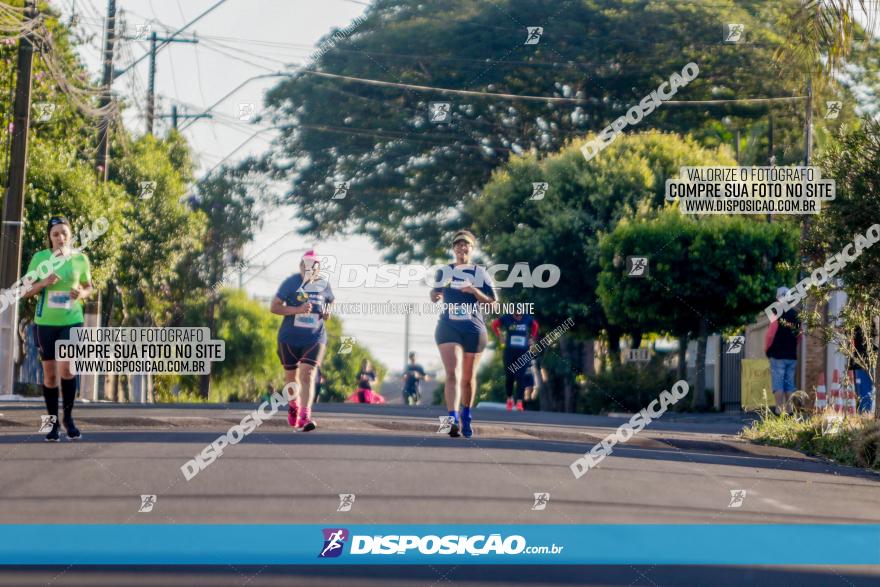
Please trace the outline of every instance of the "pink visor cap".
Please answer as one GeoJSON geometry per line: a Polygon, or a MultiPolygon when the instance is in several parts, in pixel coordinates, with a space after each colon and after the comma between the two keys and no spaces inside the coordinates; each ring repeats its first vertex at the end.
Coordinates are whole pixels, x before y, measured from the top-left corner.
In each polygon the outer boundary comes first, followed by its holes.
{"type": "Polygon", "coordinates": [[[307,264],[312,264],[320,262],[320,258],[316,254],[314,250],[306,251],[301,260],[303,262],[307,264]]]}

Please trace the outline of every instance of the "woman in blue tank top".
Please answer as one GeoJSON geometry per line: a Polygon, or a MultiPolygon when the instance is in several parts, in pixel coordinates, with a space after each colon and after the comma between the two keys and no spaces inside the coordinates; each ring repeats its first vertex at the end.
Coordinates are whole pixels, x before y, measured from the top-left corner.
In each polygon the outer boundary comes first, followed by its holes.
{"type": "Polygon", "coordinates": [[[443,301],[444,305],[435,333],[435,341],[438,346],[446,375],[444,391],[446,404],[451,419],[450,436],[457,437],[460,433],[467,437],[472,437],[471,410],[477,387],[476,370],[487,341],[487,333],[481,305],[495,302],[497,298],[492,281],[485,269],[471,263],[471,256],[476,244],[475,235],[463,229],[453,236],[454,263],[438,270],[430,296],[432,302],[443,301]],[[461,365],[461,377],[457,376],[461,365]],[[461,415],[457,413],[461,403],[461,415]]]}

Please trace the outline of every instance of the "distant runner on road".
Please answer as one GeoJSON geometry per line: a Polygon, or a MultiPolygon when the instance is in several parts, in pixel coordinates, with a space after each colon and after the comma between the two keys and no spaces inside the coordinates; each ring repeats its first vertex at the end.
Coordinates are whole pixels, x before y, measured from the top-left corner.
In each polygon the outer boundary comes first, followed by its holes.
{"type": "Polygon", "coordinates": [[[326,348],[327,338],[324,322],[329,319],[333,302],[335,298],[329,283],[319,276],[319,260],[314,251],[309,249],[300,261],[300,272],[286,279],[281,285],[269,308],[271,312],[284,317],[278,335],[278,355],[285,372],[285,383],[299,382],[298,398],[289,402],[288,421],[291,426],[304,431],[313,431],[317,426],[311,418],[311,411],[315,396],[315,385],[316,371],[320,367],[326,348]]]}
{"type": "Polygon", "coordinates": [[[503,349],[503,361],[505,369],[505,389],[507,397],[507,411],[514,409],[513,394],[516,386],[516,408],[519,412],[524,410],[523,402],[524,398],[528,400],[534,389],[534,381],[533,366],[531,361],[518,366],[517,362],[520,358],[536,340],[539,327],[538,322],[531,315],[517,314],[505,314],[492,321],[492,330],[499,339],[499,343],[503,349]]]}
{"type": "Polygon", "coordinates": [[[443,270],[438,270],[434,280],[435,285],[444,284],[431,290],[430,297],[432,302],[443,301],[447,308],[441,313],[435,332],[435,341],[438,345],[446,376],[444,391],[447,409],[452,422],[449,433],[453,437],[458,437],[461,433],[466,437],[472,436],[471,409],[477,387],[476,368],[487,343],[487,335],[483,314],[477,303],[490,304],[497,299],[492,281],[485,269],[471,263],[471,256],[476,244],[476,238],[470,231],[462,230],[455,234],[452,242],[455,260],[443,270]],[[458,413],[459,402],[462,406],[460,419],[458,413]]]}
{"type": "Polygon", "coordinates": [[[47,235],[50,247],[37,252],[30,261],[27,274],[39,277],[39,268],[52,258],[53,253],[59,252],[62,257],[70,257],[53,272],[33,284],[23,297],[38,296],[34,321],[37,326],[37,337],[43,372],[43,393],[48,415],[54,417],[51,429],[44,439],[49,442],[58,442],[60,438],[58,417],[59,377],[63,408],[63,423],[69,439],[76,440],[82,436],[73,420],[72,415],[77,390],[76,379],[70,369],[70,361],[55,361],[55,341],[70,339],[70,329],[84,326],[83,301],[93,293],[89,261],[85,254],[71,250],[72,233],[68,220],[63,216],[53,216],[48,220],[47,235]]]}
{"type": "Polygon", "coordinates": [[[416,362],[416,355],[413,351],[408,354],[409,362],[406,369],[402,377],[404,381],[403,395],[404,403],[408,405],[418,405],[421,397],[420,392],[420,385],[421,381],[428,381],[429,377],[422,366],[416,362]]]}

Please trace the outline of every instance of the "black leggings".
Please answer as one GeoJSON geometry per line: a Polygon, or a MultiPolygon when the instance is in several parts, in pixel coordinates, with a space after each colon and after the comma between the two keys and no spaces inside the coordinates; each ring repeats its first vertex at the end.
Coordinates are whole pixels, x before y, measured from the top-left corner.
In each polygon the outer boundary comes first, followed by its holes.
{"type": "Polygon", "coordinates": [[[508,399],[512,398],[514,394],[514,385],[516,389],[516,400],[519,401],[523,400],[524,396],[524,386],[522,383],[518,373],[512,372],[508,369],[505,369],[505,387],[506,395],[508,399]],[[519,385],[515,385],[518,383],[519,381],[519,385]]]}
{"type": "Polygon", "coordinates": [[[518,368],[514,368],[515,363],[524,355],[524,350],[520,350],[511,352],[509,348],[504,350],[503,361],[505,369],[505,388],[507,399],[513,397],[514,391],[514,386],[516,386],[516,400],[520,401],[524,399],[524,391],[527,386],[526,374],[531,365],[528,363],[518,368]]]}
{"type": "Polygon", "coordinates": [[[535,383],[534,378],[530,365],[515,372],[506,369],[505,384],[505,389],[508,400],[513,396],[514,384],[516,387],[516,398],[519,402],[524,399],[524,393],[527,388],[534,387],[535,383]]]}

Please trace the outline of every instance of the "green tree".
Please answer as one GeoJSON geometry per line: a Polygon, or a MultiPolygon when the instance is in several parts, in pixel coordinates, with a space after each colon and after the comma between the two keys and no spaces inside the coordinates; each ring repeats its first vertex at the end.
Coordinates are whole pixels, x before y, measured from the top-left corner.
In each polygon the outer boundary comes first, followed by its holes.
{"type": "Polygon", "coordinates": [[[341,346],[341,338],[343,334],[343,324],[341,320],[332,316],[326,324],[328,338],[327,347],[328,351],[321,369],[322,373],[327,380],[322,390],[322,399],[338,402],[343,401],[357,389],[357,377],[363,360],[368,359],[372,364],[377,376],[377,381],[373,386],[374,390],[379,390],[388,368],[377,361],[367,348],[357,342],[353,342],[351,352],[343,354],[336,352],[341,346]]]}
{"type": "Polygon", "coordinates": [[[787,36],[790,42],[779,48],[776,55],[780,61],[791,64],[806,64],[816,72],[821,72],[831,76],[840,72],[842,66],[852,54],[855,38],[864,37],[866,31],[872,31],[877,21],[877,4],[869,0],[803,0],[789,4],[790,15],[788,19],[787,36]],[[864,21],[860,26],[856,14],[864,16],[864,21]]]}
{"type": "MultiPolygon", "coordinates": [[[[96,110],[94,100],[100,93],[77,54],[77,47],[89,39],[79,39],[59,18],[57,9],[41,1],[33,69],[32,111],[24,218],[25,222],[23,258],[25,264],[38,249],[46,248],[45,222],[51,214],[64,214],[71,220],[75,234],[102,216],[109,221],[109,230],[90,245],[87,253],[92,263],[94,281],[102,295],[103,324],[167,325],[179,320],[186,303],[194,303],[204,290],[177,286],[197,268],[188,253],[201,251],[206,214],[180,203],[194,179],[188,144],[176,133],[162,140],[147,136],[135,140],[125,129],[118,114],[109,121],[112,126],[110,182],[98,183],[94,168],[96,133],[105,113],[96,110]],[[140,198],[143,181],[156,182],[151,199],[140,198]]],[[[18,42],[0,44],[0,95],[9,97],[0,101],[0,137],[9,147],[18,42]]],[[[8,37],[12,38],[21,24],[14,10],[7,10],[0,19],[8,37]]],[[[0,181],[8,183],[8,159],[0,168],[0,181]]],[[[108,397],[116,398],[116,383],[104,388],[108,397]]],[[[234,201],[239,192],[229,186],[226,196],[234,201]]],[[[35,300],[27,300],[24,312],[29,314],[35,300]]],[[[212,219],[219,222],[227,208],[222,208],[212,219]]],[[[241,231],[239,239],[250,238],[252,231],[241,231]]],[[[9,2],[16,8],[24,7],[23,0],[9,2]]],[[[240,229],[241,225],[229,221],[230,229],[240,229]]]]}
{"type": "Polygon", "coordinates": [[[697,219],[682,215],[676,207],[672,206],[649,218],[625,219],[600,240],[600,265],[597,292],[610,322],[618,324],[634,324],[643,330],[680,336],[690,335],[698,337],[696,364],[701,375],[697,377],[692,402],[698,407],[705,404],[705,378],[702,373],[705,364],[706,338],[713,332],[726,333],[750,323],[775,297],[776,286],[793,280],[799,239],[797,228],[789,223],[765,223],[741,216],[713,216],[697,219]],[[625,261],[626,256],[648,256],[648,278],[628,277],[625,261]]]}
{"type": "MultiPolygon", "coordinates": [[[[620,219],[642,207],[655,208],[664,206],[666,180],[678,176],[681,165],[734,165],[727,149],[704,149],[689,137],[653,131],[622,136],[596,157],[587,163],[579,149],[581,143],[570,144],[557,153],[538,160],[533,154],[512,158],[508,165],[495,172],[478,199],[469,206],[468,213],[475,219],[472,226],[484,236],[480,242],[481,249],[496,263],[513,264],[524,262],[534,268],[541,264],[557,265],[562,273],[559,283],[549,288],[522,288],[518,286],[501,290],[507,300],[533,302],[540,317],[548,328],[575,316],[577,333],[596,337],[608,324],[594,293],[599,270],[598,241],[600,234],[611,230],[620,219]],[[546,196],[538,200],[531,199],[534,182],[547,182],[546,196]]],[[[498,275],[502,280],[510,276],[501,271],[498,275]]]]}
{"type": "MultiPolygon", "coordinates": [[[[612,360],[618,360],[619,337],[626,332],[637,337],[644,331],[632,324],[608,320],[596,295],[597,277],[600,270],[598,240],[601,233],[610,231],[620,219],[641,209],[652,209],[664,205],[666,179],[678,176],[680,167],[686,165],[733,165],[726,148],[708,149],[700,147],[692,138],[655,131],[622,136],[587,163],[579,149],[580,143],[570,144],[557,153],[540,160],[532,155],[512,158],[509,164],[495,172],[483,192],[468,208],[475,230],[483,235],[480,246],[495,263],[515,264],[523,261],[533,268],[543,264],[557,265],[561,272],[560,282],[550,288],[506,288],[500,290],[505,301],[534,302],[536,315],[546,332],[572,318],[575,325],[559,343],[558,351],[545,357],[551,394],[542,394],[542,409],[560,405],[574,410],[574,377],[578,371],[589,372],[590,368],[582,363],[590,360],[579,341],[606,335],[612,360]],[[533,182],[547,182],[549,186],[543,199],[532,200],[533,182]]],[[[499,278],[510,277],[501,272],[499,278]]]]}
{"type": "MultiPolygon", "coordinates": [[[[110,180],[124,188],[126,209],[124,224],[126,238],[122,248],[119,268],[114,277],[113,287],[109,289],[108,301],[113,300],[117,289],[123,304],[124,324],[143,326],[164,325],[165,319],[174,311],[172,288],[178,266],[190,251],[197,247],[203,230],[200,214],[194,212],[182,201],[192,180],[193,168],[188,147],[181,136],[175,133],[161,141],[149,135],[115,148],[111,154],[110,180]]],[[[111,302],[105,312],[108,326],[113,318],[111,302]]]]}
{"type": "Polygon", "coordinates": [[[220,294],[220,302],[216,326],[216,337],[225,341],[225,361],[212,363],[212,374],[217,383],[212,388],[212,396],[221,401],[233,401],[256,400],[282,373],[278,360],[276,340],[282,317],[272,314],[261,304],[248,298],[243,290],[225,289],[220,294]]]}
{"type": "MultiPolygon", "coordinates": [[[[700,74],[675,99],[699,100],[803,95],[805,80],[802,69],[775,66],[774,50],[790,41],[783,35],[792,4],[758,0],[745,5],[729,0],[705,2],[606,0],[502,0],[482,3],[469,0],[383,0],[366,9],[366,19],[348,38],[340,39],[309,69],[281,82],[267,94],[268,119],[290,128],[262,161],[261,170],[291,184],[285,199],[301,208],[305,232],[323,235],[351,230],[372,237],[393,259],[439,257],[448,232],[472,220],[463,210],[478,194],[493,170],[514,154],[556,152],[571,139],[605,127],[691,60],[699,64],[700,74]],[[350,80],[324,77],[318,72],[440,88],[583,99],[577,104],[455,95],[357,83],[350,80]],[[428,102],[451,101],[453,124],[433,124],[428,119],[428,102]],[[723,43],[722,23],[745,23],[744,43],[723,43]],[[524,45],[526,27],[540,23],[545,29],[538,45],[524,45]],[[334,182],[351,181],[347,198],[333,200],[334,182]]],[[[661,106],[639,126],[689,134],[708,147],[732,142],[735,128],[751,139],[744,164],[767,163],[766,133],[751,133],[752,127],[765,124],[769,106],[742,103],[699,107],[661,106]]],[[[772,105],[777,165],[803,160],[802,102],[772,105]]],[[[845,86],[816,93],[816,104],[837,95],[856,103],[845,86]]]]}
{"type": "Polygon", "coordinates": [[[39,140],[32,141],[29,151],[29,166],[26,189],[25,216],[22,263],[24,268],[34,253],[49,246],[46,231],[48,219],[53,215],[66,215],[70,221],[73,234],[77,237],[83,229],[90,228],[97,219],[106,217],[109,227],[107,232],[92,242],[86,251],[92,266],[93,281],[99,289],[117,272],[120,256],[120,249],[127,236],[122,225],[125,208],[125,193],[119,185],[96,186],[94,175],[90,166],[64,150],[60,144],[39,140]]]}
{"type": "MultiPolygon", "coordinates": [[[[249,178],[249,171],[223,168],[203,178],[195,185],[195,193],[188,201],[193,210],[197,212],[204,223],[200,246],[192,248],[179,267],[178,277],[175,287],[180,291],[197,292],[207,297],[207,303],[200,323],[215,332],[216,307],[219,302],[217,291],[224,281],[226,269],[242,262],[243,247],[253,239],[262,222],[258,207],[259,199],[256,194],[262,191],[249,178]]],[[[210,396],[210,374],[201,377],[200,394],[204,399],[210,396]]]]}
{"type": "MultiPolygon", "coordinates": [[[[804,247],[811,264],[809,271],[822,266],[827,259],[841,251],[859,235],[864,235],[869,227],[878,223],[877,212],[880,208],[880,123],[866,119],[862,125],[844,132],[838,138],[817,160],[824,177],[835,179],[836,195],[834,200],[823,205],[823,211],[810,226],[804,247]]],[[[858,330],[868,334],[868,340],[875,341],[875,320],[880,314],[880,248],[875,245],[863,250],[857,259],[848,263],[838,275],[848,296],[848,302],[841,315],[839,324],[828,323],[821,308],[834,287],[829,283],[811,290],[813,302],[807,315],[809,324],[827,341],[837,343],[842,353],[861,365],[877,382],[877,354],[869,343],[867,353],[858,353],[852,342],[858,330]]]]}

